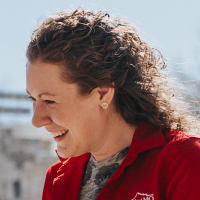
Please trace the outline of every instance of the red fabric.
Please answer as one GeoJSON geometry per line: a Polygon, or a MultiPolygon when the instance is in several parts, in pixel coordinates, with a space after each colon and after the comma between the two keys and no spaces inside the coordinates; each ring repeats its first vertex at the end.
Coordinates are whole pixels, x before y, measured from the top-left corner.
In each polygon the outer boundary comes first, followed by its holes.
{"type": "MultiPolygon", "coordinates": [[[[117,170],[105,185],[98,196],[97,200],[148,200],[186,200],[190,199],[195,200],[200,200],[200,138],[196,136],[192,136],[186,133],[167,129],[163,130],[150,124],[142,122],[139,125],[135,132],[131,146],[127,156],[117,170]]],[[[44,187],[43,197],[42,200],[77,200],[78,198],[85,167],[85,166],[91,154],[87,153],[79,157],[66,159],[63,162],[59,161],[48,169],[44,187]]]]}

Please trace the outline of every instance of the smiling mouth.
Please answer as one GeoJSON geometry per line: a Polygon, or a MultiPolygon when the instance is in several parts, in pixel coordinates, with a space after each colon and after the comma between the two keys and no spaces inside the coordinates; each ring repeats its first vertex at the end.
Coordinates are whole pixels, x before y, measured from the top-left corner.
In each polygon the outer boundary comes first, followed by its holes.
{"type": "Polygon", "coordinates": [[[67,129],[66,131],[62,130],[64,131],[51,132],[50,132],[53,137],[60,137],[64,135],[69,131],[67,129]]]}

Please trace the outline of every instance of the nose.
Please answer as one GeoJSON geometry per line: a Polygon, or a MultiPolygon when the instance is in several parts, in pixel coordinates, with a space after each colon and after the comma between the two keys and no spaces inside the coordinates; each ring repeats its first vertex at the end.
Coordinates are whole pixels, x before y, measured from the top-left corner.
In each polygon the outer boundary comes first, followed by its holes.
{"type": "Polygon", "coordinates": [[[46,109],[45,105],[42,105],[42,103],[40,104],[36,102],[34,102],[33,105],[33,113],[32,122],[33,126],[36,126],[34,127],[39,128],[50,124],[52,121],[46,109]]]}

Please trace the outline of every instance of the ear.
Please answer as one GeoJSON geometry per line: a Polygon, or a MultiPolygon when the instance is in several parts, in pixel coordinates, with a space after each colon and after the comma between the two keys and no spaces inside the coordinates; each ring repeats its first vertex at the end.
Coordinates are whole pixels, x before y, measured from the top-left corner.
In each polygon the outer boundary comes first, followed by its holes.
{"type": "Polygon", "coordinates": [[[102,103],[107,103],[109,105],[111,102],[114,96],[115,89],[110,87],[101,87],[97,88],[97,91],[99,95],[99,100],[98,98],[99,102],[99,105],[102,106],[102,103]]]}

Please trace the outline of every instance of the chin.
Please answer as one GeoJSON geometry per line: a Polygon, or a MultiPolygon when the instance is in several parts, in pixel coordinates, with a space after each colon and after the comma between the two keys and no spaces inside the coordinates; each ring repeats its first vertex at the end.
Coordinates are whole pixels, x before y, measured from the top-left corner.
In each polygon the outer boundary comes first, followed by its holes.
{"type": "Polygon", "coordinates": [[[57,152],[58,156],[64,159],[66,159],[72,157],[76,157],[81,155],[83,154],[79,154],[71,152],[68,148],[64,148],[59,146],[57,146],[57,152]]]}
{"type": "Polygon", "coordinates": [[[79,148],[72,148],[68,146],[69,147],[65,147],[59,146],[57,143],[57,152],[58,156],[64,159],[66,159],[72,157],[77,157],[83,155],[83,154],[88,153],[88,151],[80,150],[80,146],[79,148]]]}
{"type": "Polygon", "coordinates": [[[72,157],[72,154],[71,156],[67,150],[67,148],[62,148],[64,147],[57,146],[57,155],[62,158],[65,159],[70,158],[68,157],[72,157]]]}

